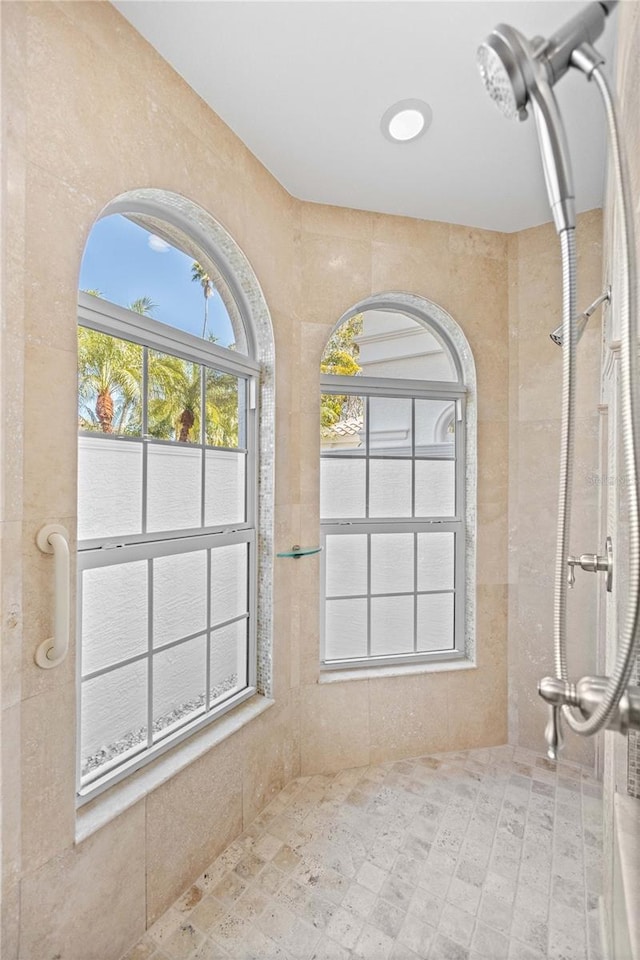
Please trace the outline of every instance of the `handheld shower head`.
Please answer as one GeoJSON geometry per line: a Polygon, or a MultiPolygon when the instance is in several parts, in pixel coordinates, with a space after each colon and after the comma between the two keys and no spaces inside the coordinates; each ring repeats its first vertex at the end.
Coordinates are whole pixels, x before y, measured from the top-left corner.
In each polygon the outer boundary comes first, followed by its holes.
{"type": "MultiPolygon", "coordinates": [[[[575,320],[576,328],[576,342],[580,339],[585,330],[589,320],[593,314],[601,304],[610,302],[611,294],[611,288],[607,286],[607,289],[597,298],[593,302],[583,313],[577,316],[575,320]]],[[[557,345],[562,347],[563,343],[563,328],[561,323],[550,335],[550,339],[557,345]]]]}
{"type": "Polygon", "coordinates": [[[575,227],[574,197],[568,148],[564,129],[552,87],[568,71],[575,50],[582,45],[593,43],[604,30],[605,18],[618,0],[604,0],[591,3],[572,18],[548,40],[541,38],[528,39],[510,25],[499,24],[479,47],[477,59],[481,77],[488,94],[507,118],[526,119],[528,105],[532,108],[537,128],[547,190],[557,232],[575,227]]]}

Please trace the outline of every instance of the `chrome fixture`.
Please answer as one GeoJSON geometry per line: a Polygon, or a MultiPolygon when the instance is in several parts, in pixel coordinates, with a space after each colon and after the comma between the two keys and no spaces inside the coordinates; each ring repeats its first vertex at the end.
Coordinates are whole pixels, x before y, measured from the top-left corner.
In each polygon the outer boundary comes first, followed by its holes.
{"type": "MultiPolygon", "coordinates": [[[[589,719],[602,704],[606,693],[609,678],[585,676],[575,684],[553,677],[545,677],[539,682],[538,689],[539,694],[550,706],[549,719],[545,732],[548,748],[548,755],[555,760],[563,745],[563,739],[560,715],[562,706],[569,706],[579,709],[584,719],[589,719]]],[[[629,686],[612,712],[605,728],[625,734],[632,730],[640,730],[640,686],[629,686]]]]}
{"type": "MultiPolygon", "coordinates": [[[[575,733],[587,737],[614,725],[624,703],[637,695],[629,684],[637,647],[640,616],[640,503],[638,487],[640,472],[640,401],[637,344],[637,315],[632,208],[629,193],[629,178],[612,95],[602,68],[603,58],[592,46],[604,29],[606,16],[615,8],[617,0],[591,2],[549,39],[539,38],[528,40],[511,26],[499,24],[478,50],[478,64],[486,90],[506,116],[526,119],[529,104],[533,110],[550,206],[561,246],[563,291],[562,324],[559,330],[563,353],[562,425],[554,603],[554,658],[556,677],[541,682],[539,692],[549,705],[550,717],[546,732],[549,756],[555,760],[561,745],[560,714],[575,733]],[[590,701],[594,709],[575,714],[572,708],[581,706],[577,692],[582,681],[574,685],[569,682],[566,653],[567,589],[566,567],[582,566],[581,559],[569,557],[568,540],[570,526],[575,412],[577,322],[576,313],[576,267],[574,199],[569,153],[560,113],[552,87],[573,66],[596,84],[606,113],[610,164],[615,185],[621,253],[615,293],[620,321],[621,371],[620,403],[625,472],[627,477],[629,530],[628,597],[617,646],[617,658],[611,678],[600,678],[599,694],[590,701]]],[[[585,568],[612,570],[610,562],[587,554],[585,568]]],[[[628,711],[629,726],[639,723],[638,712],[628,711]]]]}
{"type": "Polygon", "coordinates": [[[568,557],[567,562],[569,569],[567,580],[569,587],[572,588],[575,583],[575,567],[578,566],[583,570],[589,572],[606,572],[606,586],[607,592],[611,592],[613,583],[613,550],[611,537],[607,536],[605,543],[605,556],[599,556],[596,554],[583,554],[578,557],[572,556],[568,557]]]}
{"type": "MultiPolygon", "coordinates": [[[[582,336],[590,318],[599,306],[604,303],[609,303],[611,298],[611,290],[609,286],[606,291],[599,296],[583,313],[576,317],[575,323],[576,325],[576,341],[579,341],[582,336]]],[[[559,325],[550,335],[551,340],[560,347],[562,346],[562,325],[559,325]]]]}

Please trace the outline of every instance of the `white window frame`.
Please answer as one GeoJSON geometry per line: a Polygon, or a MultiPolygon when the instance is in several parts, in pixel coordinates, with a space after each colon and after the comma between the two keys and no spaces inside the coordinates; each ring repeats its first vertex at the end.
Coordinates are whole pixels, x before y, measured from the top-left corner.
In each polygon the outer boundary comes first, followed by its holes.
{"type": "MultiPolygon", "coordinates": [[[[406,294],[383,294],[364,300],[345,313],[335,326],[334,331],[356,314],[372,309],[406,314],[438,337],[443,343],[454,365],[457,379],[450,381],[432,381],[320,374],[321,394],[328,394],[452,401],[455,405],[455,513],[453,517],[369,518],[341,517],[320,519],[320,539],[323,547],[321,567],[320,668],[324,672],[460,661],[475,662],[475,592],[472,587],[475,576],[475,522],[476,468],[475,371],[469,345],[455,321],[438,306],[423,298],[406,294]],[[367,535],[369,559],[372,533],[412,533],[414,538],[414,651],[404,654],[371,655],[371,563],[367,592],[358,598],[367,600],[367,657],[335,660],[326,659],[326,599],[343,599],[336,596],[326,597],[326,537],[332,535],[367,535]],[[452,650],[417,651],[417,533],[434,531],[455,533],[454,584],[454,633],[452,650]]],[[[335,460],[336,451],[323,455],[335,460]]],[[[367,471],[370,457],[367,443],[366,453],[367,471]]],[[[415,450],[413,446],[411,460],[414,471],[415,450]]],[[[340,456],[347,458],[351,455],[345,449],[340,456]]],[[[367,481],[366,487],[367,513],[369,488],[367,481]]],[[[364,417],[368,433],[368,417],[364,417]]]]}
{"type": "MultiPolygon", "coordinates": [[[[246,443],[245,485],[246,493],[245,521],[231,525],[203,526],[191,529],[135,534],[118,538],[108,537],[78,542],[77,657],[78,702],[81,703],[82,665],[82,572],[88,569],[183,553],[192,550],[209,550],[230,544],[246,543],[248,547],[248,594],[247,686],[185,724],[154,744],[151,721],[152,703],[151,694],[152,672],[149,668],[147,692],[148,734],[147,747],[83,783],[81,773],[81,711],[78,710],[77,761],[77,783],[78,805],[82,805],[257,693],[257,554],[258,484],[259,364],[249,356],[221,347],[161,322],[88,294],[80,292],[78,302],[78,324],[108,335],[140,344],[145,347],[233,375],[245,383],[246,443]]],[[[126,664],[147,657],[152,662],[153,640],[150,634],[147,652],[97,671],[91,677],[108,673],[126,664]]],[[[101,438],[103,442],[122,443],[128,439],[83,431],[81,435],[101,438]]],[[[205,450],[204,438],[188,447],[205,450]]],[[[176,442],[150,439],[149,443],[167,445],[176,442]]],[[[208,593],[210,597],[210,565],[207,553],[208,593]]],[[[207,616],[206,638],[208,644],[211,625],[207,616]]],[[[207,654],[207,695],[209,691],[209,658],[207,654]]],[[[162,648],[166,649],[188,639],[183,638],[162,648]]],[[[247,329],[247,343],[251,344],[251,331],[247,329]]]]}

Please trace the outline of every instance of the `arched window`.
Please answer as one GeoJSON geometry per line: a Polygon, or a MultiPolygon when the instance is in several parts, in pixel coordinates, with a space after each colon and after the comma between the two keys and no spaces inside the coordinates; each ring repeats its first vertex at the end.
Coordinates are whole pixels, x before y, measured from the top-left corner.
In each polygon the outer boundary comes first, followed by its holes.
{"type": "Polygon", "coordinates": [[[322,666],[327,669],[473,658],[473,617],[469,615],[474,558],[473,502],[475,489],[475,436],[475,378],[469,346],[455,322],[434,303],[408,295],[387,293],[360,303],[341,318],[326,346],[321,365],[321,518],[323,551],[322,596],[322,666]]]}
{"type": "MultiPolygon", "coordinates": [[[[259,691],[268,693],[269,678],[258,671],[258,479],[260,368],[256,313],[268,327],[268,315],[246,260],[244,278],[231,265],[235,244],[210,217],[186,200],[140,190],[110,205],[91,231],[83,256],[78,303],[78,611],[80,710],[78,793],[83,800],[91,797],[259,691]]],[[[267,529],[260,546],[271,549],[271,536],[267,529]]],[[[265,481],[269,487],[269,464],[263,464],[265,481]]]]}

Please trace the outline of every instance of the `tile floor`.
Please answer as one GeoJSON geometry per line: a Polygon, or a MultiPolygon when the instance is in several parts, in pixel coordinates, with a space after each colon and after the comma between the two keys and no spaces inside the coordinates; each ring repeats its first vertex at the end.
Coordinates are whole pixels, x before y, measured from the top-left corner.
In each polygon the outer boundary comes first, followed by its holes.
{"type": "Polygon", "coordinates": [[[506,746],[431,756],[344,771],[334,776],[315,776],[294,780],[125,956],[127,960],[225,960],[231,958],[266,960],[419,960],[599,960],[598,899],[601,889],[601,791],[597,782],[577,766],[564,763],[554,765],[538,754],[506,746]]]}

